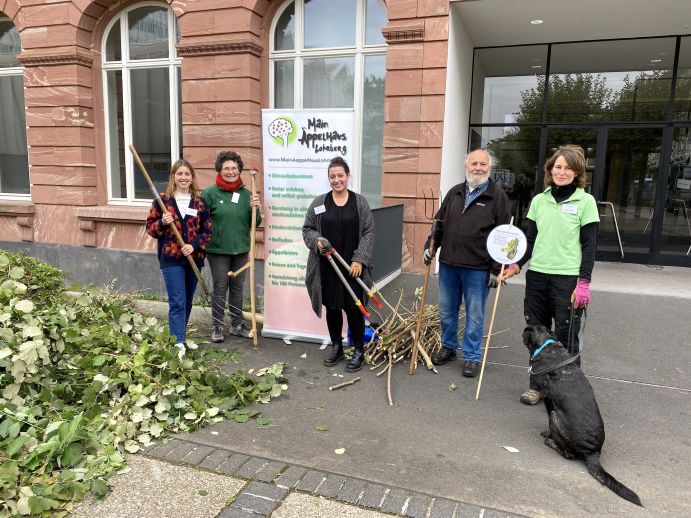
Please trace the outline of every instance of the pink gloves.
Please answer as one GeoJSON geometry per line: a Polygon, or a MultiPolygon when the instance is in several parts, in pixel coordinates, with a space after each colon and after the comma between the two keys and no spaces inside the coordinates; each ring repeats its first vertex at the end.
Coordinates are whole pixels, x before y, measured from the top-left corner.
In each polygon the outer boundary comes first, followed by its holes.
{"type": "Polygon", "coordinates": [[[518,264],[517,263],[513,263],[504,269],[504,270],[500,280],[502,283],[520,272],[520,268],[518,264]]]}
{"type": "Polygon", "coordinates": [[[590,303],[590,296],[589,281],[579,278],[576,287],[574,291],[573,304],[574,308],[578,308],[585,307],[590,303]]]}

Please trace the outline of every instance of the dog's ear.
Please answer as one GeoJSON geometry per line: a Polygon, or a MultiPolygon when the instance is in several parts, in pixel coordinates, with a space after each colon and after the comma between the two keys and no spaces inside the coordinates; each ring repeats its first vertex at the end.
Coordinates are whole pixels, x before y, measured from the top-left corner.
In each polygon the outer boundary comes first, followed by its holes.
{"type": "Polygon", "coordinates": [[[535,327],[531,325],[524,327],[523,336],[522,334],[523,339],[523,343],[530,349],[531,349],[531,345],[534,344],[533,336],[535,331],[535,327]]]}

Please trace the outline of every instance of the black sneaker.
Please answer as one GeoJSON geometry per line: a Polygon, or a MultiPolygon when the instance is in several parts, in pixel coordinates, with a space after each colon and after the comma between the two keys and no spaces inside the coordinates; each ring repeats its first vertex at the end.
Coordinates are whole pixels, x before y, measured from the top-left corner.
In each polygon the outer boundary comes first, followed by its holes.
{"type": "Polygon", "coordinates": [[[432,355],[432,363],[435,365],[443,365],[450,361],[455,361],[457,357],[457,353],[446,347],[442,347],[440,351],[432,355]]]}
{"type": "Polygon", "coordinates": [[[223,328],[223,326],[214,326],[213,331],[211,335],[211,341],[215,343],[220,343],[224,341],[223,328]]]}
{"type": "Polygon", "coordinates": [[[464,377],[468,377],[473,378],[477,376],[479,372],[480,368],[480,361],[466,360],[463,365],[463,371],[462,373],[464,377]]]}
{"type": "Polygon", "coordinates": [[[250,338],[250,331],[243,323],[239,325],[240,326],[230,328],[229,333],[230,335],[237,336],[245,338],[250,338]]]}

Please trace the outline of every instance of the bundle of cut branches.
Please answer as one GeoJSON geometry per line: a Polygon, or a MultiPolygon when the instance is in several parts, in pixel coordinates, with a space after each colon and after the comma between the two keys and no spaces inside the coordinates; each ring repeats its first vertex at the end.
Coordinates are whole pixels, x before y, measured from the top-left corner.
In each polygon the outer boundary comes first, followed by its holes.
{"type": "MultiPolygon", "coordinates": [[[[383,366],[383,369],[376,375],[383,375],[389,368],[389,360],[394,364],[410,357],[414,342],[417,319],[419,314],[419,306],[409,309],[402,307],[400,298],[398,303],[391,313],[377,329],[378,341],[373,341],[365,346],[366,357],[372,365],[371,369],[376,370],[383,366]]],[[[436,371],[431,361],[431,356],[440,350],[441,346],[440,318],[438,305],[425,305],[423,313],[420,334],[420,339],[418,343],[420,359],[431,370],[436,371]]],[[[459,320],[463,321],[464,314],[460,314],[459,320]]],[[[464,328],[460,328],[459,333],[463,332],[464,328]]]]}

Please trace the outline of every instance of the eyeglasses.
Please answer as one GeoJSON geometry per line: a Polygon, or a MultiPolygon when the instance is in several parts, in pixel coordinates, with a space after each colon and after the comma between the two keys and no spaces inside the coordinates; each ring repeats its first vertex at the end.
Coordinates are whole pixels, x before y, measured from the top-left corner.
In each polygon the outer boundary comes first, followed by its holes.
{"type": "Polygon", "coordinates": [[[237,167],[224,167],[223,169],[222,167],[222,172],[239,172],[239,168],[237,167]]]}

